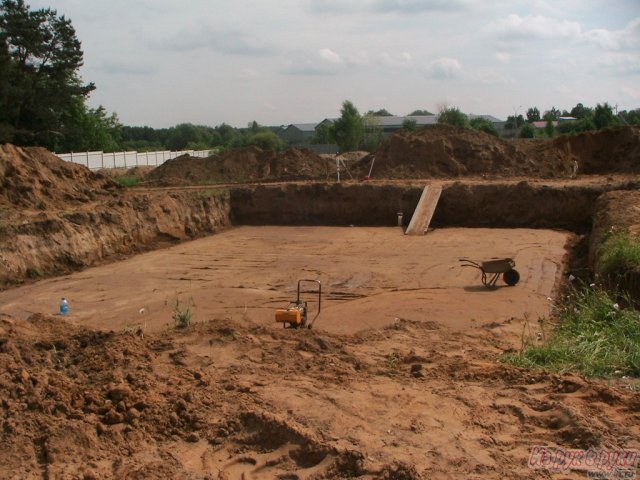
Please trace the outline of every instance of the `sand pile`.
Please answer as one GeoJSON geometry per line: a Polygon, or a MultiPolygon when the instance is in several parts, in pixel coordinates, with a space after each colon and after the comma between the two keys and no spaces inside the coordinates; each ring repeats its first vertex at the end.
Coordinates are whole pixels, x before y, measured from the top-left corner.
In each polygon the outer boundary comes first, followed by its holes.
{"type": "MultiPolygon", "coordinates": [[[[589,174],[634,173],[640,173],[640,127],[633,127],[621,126],[570,136],[562,136],[551,141],[549,151],[555,150],[557,155],[567,157],[578,162],[580,173],[589,174]]],[[[547,157],[540,151],[531,152],[542,161],[547,161],[547,157]]]]}
{"type": "MultiPolygon", "coordinates": [[[[267,478],[299,478],[291,472],[302,471],[315,474],[311,478],[342,478],[363,474],[364,455],[359,452],[337,447],[325,438],[329,436],[306,427],[269,406],[265,409],[256,393],[257,380],[241,381],[241,377],[255,370],[255,363],[245,361],[221,373],[208,362],[193,358],[193,332],[174,331],[148,338],[139,330],[133,329],[120,333],[91,331],[52,317],[35,315],[23,322],[0,314],[0,392],[2,399],[0,406],[0,478],[137,478],[154,479],[177,478],[235,478],[224,472],[260,471],[267,478]]],[[[242,348],[247,351],[253,346],[249,330],[226,320],[197,327],[197,335],[208,337],[210,351],[242,348]]],[[[271,379],[283,368],[290,374],[296,371],[295,365],[284,367],[297,351],[338,354],[330,340],[307,335],[311,339],[288,345],[284,354],[279,352],[286,334],[264,352],[278,363],[275,370],[265,374],[271,379]]],[[[412,467],[393,462],[382,467],[383,472],[404,468],[414,473],[410,476],[381,478],[420,478],[412,467]]],[[[324,360],[307,360],[307,368],[324,369],[324,360]]],[[[349,364],[341,361],[343,371],[349,364]]]]}
{"type": "MultiPolygon", "coordinates": [[[[581,174],[640,173],[640,127],[617,127],[571,136],[561,136],[552,140],[538,139],[503,140],[480,131],[443,125],[434,125],[413,132],[401,131],[392,136],[375,154],[374,178],[458,177],[463,176],[525,176],[555,178],[565,178],[572,175],[575,160],[581,174]]],[[[365,174],[371,162],[371,155],[355,165],[353,169],[358,175],[365,174]]]]}
{"type": "Polygon", "coordinates": [[[330,168],[331,162],[305,149],[293,149],[282,152],[265,151],[254,146],[230,151],[206,158],[197,158],[186,155],[168,161],[155,169],[147,175],[146,180],[161,185],[169,185],[219,183],[241,183],[259,181],[288,180],[296,180],[318,178],[325,179],[330,168]]]}
{"type": "Polygon", "coordinates": [[[390,328],[370,331],[352,338],[306,330],[297,332],[224,319],[195,325],[190,328],[143,335],[133,328],[118,332],[95,332],[42,314],[21,322],[0,314],[0,478],[235,479],[241,478],[406,480],[464,478],[539,478],[541,472],[526,467],[532,445],[556,445],[568,448],[606,447],[639,448],[638,397],[634,392],[574,376],[524,371],[494,361],[501,348],[494,328],[462,334],[443,329],[432,323],[402,321],[390,328]]]}
{"type": "Polygon", "coordinates": [[[66,208],[93,200],[120,187],[102,175],[92,172],[84,166],[63,161],[45,149],[38,147],[19,147],[6,144],[0,146],[0,204],[13,208],[44,210],[52,208],[66,208]]]}
{"type": "MultiPolygon", "coordinates": [[[[569,172],[569,164],[565,161],[541,164],[523,152],[516,143],[501,139],[481,131],[444,125],[434,125],[415,131],[401,131],[390,138],[375,154],[375,161],[373,176],[377,178],[395,178],[450,177],[488,175],[513,176],[529,175],[540,176],[553,176],[569,172]]],[[[358,164],[359,170],[363,172],[370,164],[371,159],[367,157],[358,164]]]]}

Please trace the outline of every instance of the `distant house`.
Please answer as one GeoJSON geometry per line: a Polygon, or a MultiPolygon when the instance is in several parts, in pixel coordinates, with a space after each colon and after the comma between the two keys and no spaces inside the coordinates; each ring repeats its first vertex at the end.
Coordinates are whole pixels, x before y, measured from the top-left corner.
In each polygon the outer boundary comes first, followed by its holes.
{"type": "MultiPolygon", "coordinates": [[[[337,151],[337,146],[333,145],[316,145],[310,143],[317,132],[320,126],[333,124],[337,119],[333,118],[326,118],[318,123],[305,123],[291,124],[281,129],[278,133],[279,137],[291,146],[304,147],[320,152],[337,151]]],[[[368,127],[372,129],[380,128],[385,136],[390,136],[397,131],[402,129],[405,122],[415,122],[416,129],[431,125],[437,124],[438,115],[416,115],[414,116],[383,116],[367,117],[368,127]]],[[[499,119],[490,115],[478,115],[470,114],[468,119],[483,118],[493,123],[498,131],[504,130],[505,121],[499,119]]]]}
{"type": "Polygon", "coordinates": [[[472,120],[476,118],[481,118],[487,120],[493,124],[498,132],[500,132],[505,129],[504,128],[506,121],[498,119],[498,118],[491,115],[481,115],[469,114],[468,116],[469,120],[472,120]]]}
{"type": "Polygon", "coordinates": [[[278,133],[278,136],[284,141],[293,146],[297,145],[308,144],[316,132],[315,128],[319,124],[313,123],[302,123],[298,124],[291,124],[278,133]]]}
{"type": "Polygon", "coordinates": [[[416,127],[419,128],[429,125],[437,124],[437,116],[433,115],[426,115],[424,116],[385,116],[373,117],[373,126],[376,127],[381,128],[385,135],[390,135],[403,128],[403,124],[407,121],[415,122],[416,127]]]}
{"type": "MultiPolygon", "coordinates": [[[[554,127],[556,127],[560,124],[575,121],[577,120],[577,118],[568,116],[563,116],[558,118],[558,120],[555,120],[551,122],[554,127]]],[[[541,121],[535,121],[530,123],[537,129],[543,129],[547,126],[547,121],[543,120],[539,120],[541,121]]]]}
{"type": "Polygon", "coordinates": [[[280,139],[287,143],[290,147],[306,148],[318,153],[336,153],[340,150],[336,144],[314,144],[310,143],[316,134],[319,127],[325,124],[331,124],[337,119],[329,119],[327,118],[318,123],[305,123],[291,124],[280,129],[277,133],[280,139]]]}

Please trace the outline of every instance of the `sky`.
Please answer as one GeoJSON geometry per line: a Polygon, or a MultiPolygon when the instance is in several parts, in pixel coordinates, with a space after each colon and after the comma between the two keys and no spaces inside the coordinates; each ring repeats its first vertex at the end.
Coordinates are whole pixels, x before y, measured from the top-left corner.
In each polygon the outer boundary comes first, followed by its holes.
{"type": "Polygon", "coordinates": [[[96,83],[88,103],[92,108],[102,104],[109,112],[115,112],[123,124],[162,128],[185,122],[213,126],[225,123],[241,128],[253,121],[269,126],[316,122],[339,116],[342,102],[349,99],[361,113],[384,108],[395,115],[406,115],[417,108],[435,112],[446,106],[460,108],[464,113],[489,114],[505,119],[535,106],[542,112],[552,107],[569,110],[578,103],[590,106],[605,102],[622,110],[640,108],[640,0],[258,0],[254,1],[184,0],[26,0],[32,9],[50,7],[71,20],[84,52],[83,81],[96,83]]]}

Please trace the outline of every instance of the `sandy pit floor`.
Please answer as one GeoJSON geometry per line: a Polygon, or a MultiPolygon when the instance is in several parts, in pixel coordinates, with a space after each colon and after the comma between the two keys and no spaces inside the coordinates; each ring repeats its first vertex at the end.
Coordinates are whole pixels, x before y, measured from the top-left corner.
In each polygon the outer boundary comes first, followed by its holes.
{"type": "MultiPolygon", "coordinates": [[[[295,299],[297,279],[321,280],[323,290],[322,311],[313,327],[334,333],[351,334],[366,329],[384,327],[402,319],[437,322],[455,330],[492,323],[501,323],[513,317],[536,319],[549,313],[550,297],[562,271],[562,263],[569,235],[565,232],[522,229],[469,229],[455,228],[435,230],[424,236],[404,236],[399,228],[270,227],[238,227],[214,236],[137,256],[133,258],[0,293],[0,311],[23,319],[35,313],[55,314],[60,297],[68,297],[71,307],[70,321],[93,328],[117,330],[139,325],[150,331],[157,331],[173,324],[172,316],[178,302],[182,310],[191,305],[194,323],[214,318],[248,321],[275,327],[274,310],[295,299]],[[479,260],[500,257],[512,257],[522,278],[517,286],[508,288],[500,279],[495,290],[482,286],[478,269],[460,267],[459,258],[464,256],[479,260]]],[[[317,294],[303,289],[302,299],[309,301],[310,315],[317,310],[317,294]]]]}
{"type": "Polygon", "coordinates": [[[240,227],[215,236],[0,293],[0,322],[3,401],[3,429],[11,435],[0,435],[0,478],[105,478],[266,480],[276,478],[305,480],[355,478],[365,480],[586,478],[580,471],[555,474],[527,466],[533,446],[570,449],[611,448],[640,449],[640,396],[627,385],[512,367],[500,361],[503,352],[520,347],[524,333],[533,342],[541,332],[537,317],[549,313],[549,299],[561,274],[568,233],[536,230],[442,229],[421,237],[405,237],[398,228],[240,227]],[[313,330],[285,330],[274,322],[274,310],[295,297],[294,283],[299,277],[322,280],[323,310],[313,330]],[[486,259],[492,256],[513,256],[522,277],[519,285],[488,290],[481,286],[478,270],[459,268],[458,256],[486,259]],[[195,301],[194,325],[185,329],[168,328],[176,298],[195,301]],[[72,310],[69,323],[58,316],[28,314],[55,311],[60,295],[69,296],[72,310]],[[146,324],[145,334],[125,327],[146,324]]]}

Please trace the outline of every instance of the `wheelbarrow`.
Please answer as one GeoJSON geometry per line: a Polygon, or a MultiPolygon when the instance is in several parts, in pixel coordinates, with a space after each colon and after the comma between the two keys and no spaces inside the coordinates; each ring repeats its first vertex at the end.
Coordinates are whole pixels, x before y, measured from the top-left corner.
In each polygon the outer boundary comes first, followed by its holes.
{"type": "Polygon", "coordinates": [[[481,270],[481,279],[484,286],[488,288],[494,288],[500,275],[507,285],[512,286],[516,285],[520,279],[519,273],[514,269],[515,265],[514,260],[510,258],[494,259],[486,261],[478,262],[465,258],[461,258],[462,267],[472,267],[481,270]]]}

